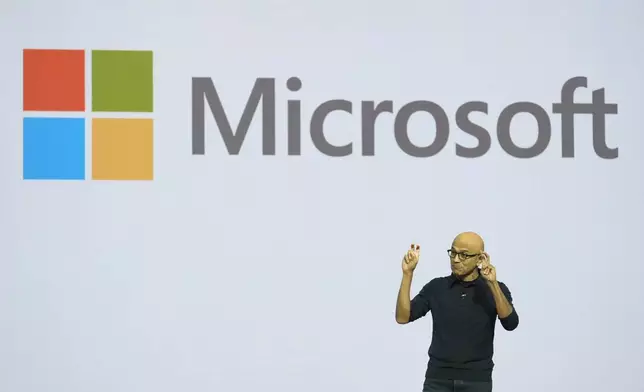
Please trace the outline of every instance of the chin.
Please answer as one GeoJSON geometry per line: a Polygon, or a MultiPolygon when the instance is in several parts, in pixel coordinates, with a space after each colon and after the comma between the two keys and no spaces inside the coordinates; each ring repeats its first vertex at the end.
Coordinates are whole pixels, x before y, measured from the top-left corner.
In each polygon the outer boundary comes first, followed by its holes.
{"type": "Polygon", "coordinates": [[[471,274],[474,271],[468,271],[461,269],[452,269],[452,272],[457,276],[461,278],[465,277],[471,274]]]}

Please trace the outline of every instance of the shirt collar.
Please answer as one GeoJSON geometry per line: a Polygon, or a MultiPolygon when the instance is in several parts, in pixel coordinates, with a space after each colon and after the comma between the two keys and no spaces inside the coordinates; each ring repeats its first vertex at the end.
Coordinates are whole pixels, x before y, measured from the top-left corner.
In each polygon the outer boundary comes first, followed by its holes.
{"type": "Polygon", "coordinates": [[[460,284],[465,287],[469,287],[477,285],[481,280],[481,278],[480,273],[477,278],[472,281],[467,282],[463,281],[462,281],[456,277],[456,275],[452,273],[449,277],[449,286],[450,288],[457,284],[457,283],[460,284]]]}

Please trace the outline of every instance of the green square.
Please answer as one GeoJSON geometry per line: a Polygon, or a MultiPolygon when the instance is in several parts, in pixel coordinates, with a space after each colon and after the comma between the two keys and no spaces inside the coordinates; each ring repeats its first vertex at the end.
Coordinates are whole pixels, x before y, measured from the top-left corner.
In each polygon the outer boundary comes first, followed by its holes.
{"type": "Polygon", "coordinates": [[[93,50],[92,55],[92,106],[94,112],[153,112],[153,51],[101,50],[93,50]]]}

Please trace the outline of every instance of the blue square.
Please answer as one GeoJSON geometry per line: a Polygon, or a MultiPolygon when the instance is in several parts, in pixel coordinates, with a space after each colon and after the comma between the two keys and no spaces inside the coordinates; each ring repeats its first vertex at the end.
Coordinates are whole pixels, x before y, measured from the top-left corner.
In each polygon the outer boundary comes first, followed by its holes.
{"type": "Polygon", "coordinates": [[[85,118],[40,118],[30,117],[23,120],[23,179],[28,180],[85,180],[85,118]]]}

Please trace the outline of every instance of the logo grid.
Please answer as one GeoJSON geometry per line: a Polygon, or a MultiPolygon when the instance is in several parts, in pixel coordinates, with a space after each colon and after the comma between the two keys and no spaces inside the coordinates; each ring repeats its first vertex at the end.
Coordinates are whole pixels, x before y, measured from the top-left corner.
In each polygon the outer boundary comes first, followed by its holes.
{"type": "Polygon", "coordinates": [[[86,152],[87,128],[91,124],[91,179],[96,180],[153,180],[153,119],[148,117],[153,113],[153,52],[129,50],[91,50],[91,70],[89,68],[85,50],[55,49],[24,49],[23,57],[23,180],[86,180],[86,152]],[[91,87],[91,113],[87,113],[86,96],[91,87]],[[136,114],[137,118],[125,117],[125,113],[136,114]],[[91,80],[86,82],[86,72],[91,72],[91,80]]]}

